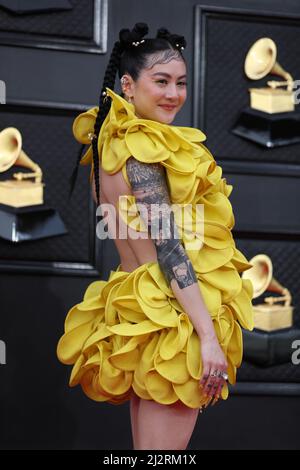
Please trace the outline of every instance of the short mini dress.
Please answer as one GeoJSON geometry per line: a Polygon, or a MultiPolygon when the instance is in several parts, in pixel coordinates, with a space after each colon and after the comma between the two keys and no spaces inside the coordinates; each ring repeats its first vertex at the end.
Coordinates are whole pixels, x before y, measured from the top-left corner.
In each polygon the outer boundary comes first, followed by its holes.
{"type": "MultiPolygon", "coordinates": [[[[108,280],[96,280],[87,287],[82,301],[71,308],[66,316],[64,332],[57,345],[57,356],[62,363],[73,366],[69,382],[71,387],[79,384],[86,395],[94,401],[121,404],[130,399],[134,393],[144,400],[153,400],[161,404],[170,405],[179,401],[191,408],[201,408],[209,404],[209,399],[205,397],[199,384],[202,374],[201,347],[200,340],[188,315],[177,300],[157,262],[148,262],[129,272],[123,271],[120,265],[109,273],[108,280]]],[[[160,163],[164,167],[173,207],[191,207],[193,230],[181,230],[180,238],[194,269],[202,296],[212,320],[218,340],[228,362],[228,383],[235,385],[237,370],[242,363],[243,349],[242,329],[253,330],[253,286],[250,280],[242,278],[240,274],[253,266],[237,248],[231,231],[235,223],[232,207],[229,198],[232,188],[222,176],[222,170],[204,144],[206,136],[196,128],[175,126],[137,117],[132,104],[107,87],[107,94],[111,99],[111,107],[101,128],[98,141],[98,149],[103,170],[109,174],[113,174],[121,170],[129,186],[126,170],[126,160],[131,156],[144,163],[160,163]],[[199,218],[196,209],[198,204],[205,208],[201,222],[204,229],[201,236],[195,228],[199,218]]],[[[98,108],[94,107],[81,114],[74,120],[73,131],[75,138],[83,144],[90,144],[89,133],[93,133],[98,108]]],[[[133,195],[121,197],[118,206],[122,218],[128,225],[139,216],[133,195]]],[[[83,165],[91,164],[93,170],[91,144],[81,161],[83,165]]],[[[229,392],[227,381],[222,388],[221,399],[226,400],[229,392]]],[[[136,230],[143,230],[143,224],[140,219],[140,225],[135,223],[136,230]]]]}

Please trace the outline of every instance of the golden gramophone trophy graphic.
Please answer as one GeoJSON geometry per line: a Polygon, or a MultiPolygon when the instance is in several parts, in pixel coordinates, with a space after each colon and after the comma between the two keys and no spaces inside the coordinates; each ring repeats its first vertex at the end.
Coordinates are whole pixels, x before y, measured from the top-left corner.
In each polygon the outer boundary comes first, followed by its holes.
{"type": "Polygon", "coordinates": [[[270,257],[264,254],[258,254],[251,259],[249,263],[253,264],[252,268],[242,273],[242,278],[251,280],[254,290],[253,299],[257,298],[265,292],[272,292],[281,295],[265,297],[264,302],[253,306],[254,314],[254,327],[261,330],[269,332],[276,330],[284,329],[292,327],[293,323],[293,306],[291,306],[291,294],[289,290],[281,285],[273,276],[273,266],[270,257]]]}
{"type": "Polygon", "coordinates": [[[250,48],[246,56],[244,64],[244,72],[247,77],[252,80],[259,80],[268,76],[269,74],[279,76],[283,80],[271,80],[267,81],[267,86],[254,88],[249,88],[250,100],[249,107],[245,109],[241,112],[232,132],[237,135],[267,148],[288,145],[300,142],[300,113],[295,112],[294,88],[294,80],[290,73],[283,68],[277,60],[277,46],[271,38],[265,37],[257,40],[250,48]]]}
{"type": "Polygon", "coordinates": [[[24,172],[20,171],[13,174],[13,179],[0,180],[0,237],[13,242],[18,242],[37,239],[59,235],[67,233],[66,227],[55,209],[48,207],[44,204],[44,188],[45,184],[42,181],[43,174],[41,168],[26,154],[22,148],[22,137],[20,131],[13,127],[8,127],[0,132],[0,173],[3,173],[15,166],[19,166],[31,170],[30,172],[24,172]]]}
{"type": "Polygon", "coordinates": [[[30,173],[22,172],[14,173],[13,179],[2,181],[0,183],[0,203],[15,207],[24,207],[30,205],[43,204],[43,194],[42,171],[40,167],[30,159],[22,149],[22,139],[21,134],[16,128],[10,127],[3,130],[0,134],[0,173],[4,172],[14,165],[28,168],[33,171],[30,173]],[[29,178],[34,178],[34,181],[29,181],[29,178]]]}

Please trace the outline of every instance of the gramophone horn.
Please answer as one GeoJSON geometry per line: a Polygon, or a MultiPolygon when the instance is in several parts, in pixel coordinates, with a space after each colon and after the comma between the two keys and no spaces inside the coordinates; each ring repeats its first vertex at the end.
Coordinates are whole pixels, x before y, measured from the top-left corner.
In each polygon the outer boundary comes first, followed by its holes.
{"type": "Polygon", "coordinates": [[[32,170],[37,173],[37,177],[36,181],[41,181],[42,172],[39,166],[30,159],[28,155],[22,150],[22,138],[21,134],[18,129],[13,127],[9,127],[0,132],[0,172],[4,172],[14,165],[21,166],[32,170]]]}
{"type": "Polygon", "coordinates": [[[276,60],[277,50],[276,45],[272,39],[268,38],[261,38],[254,43],[249,50],[246,57],[244,66],[245,74],[251,79],[256,80],[262,78],[269,73],[273,66],[276,60]]]}
{"type": "Polygon", "coordinates": [[[22,138],[20,132],[16,129],[11,127],[7,128],[0,132],[0,172],[4,172],[14,165],[17,159],[20,154],[22,145],[22,138]]]}
{"type": "Polygon", "coordinates": [[[254,290],[253,295],[253,299],[259,296],[267,290],[279,293],[283,292],[284,288],[273,276],[273,268],[271,259],[267,255],[263,254],[258,254],[252,258],[249,262],[253,267],[246,271],[242,273],[242,279],[250,279],[253,285],[254,290]]]}
{"type": "Polygon", "coordinates": [[[252,45],[247,54],[244,65],[244,71],[248,78],[255,80],[261,79],[270,73],[276,75],[283,77],[285,80],[293,82],[292,76],[282,68],[280,64],[276,62],[277,50],[275,42],[270,38],[265,37],[259,39],[252,45]]]}

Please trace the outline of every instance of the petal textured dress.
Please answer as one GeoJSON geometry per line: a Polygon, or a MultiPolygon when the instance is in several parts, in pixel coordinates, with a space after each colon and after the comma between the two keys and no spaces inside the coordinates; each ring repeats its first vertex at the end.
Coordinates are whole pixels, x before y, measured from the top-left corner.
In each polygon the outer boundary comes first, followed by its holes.
{"type": "MultiPolygon", "coordinates": [[[[168,405],[179,400],[190,408],[200,408],[208,403],[199,386],[202,370],[200,340],[188,316],[176,299],[157,262],[147,262],[131,272],[122,271],[120,264],[115,271],[111,271],[107,281],[97,280],[89,285],[81,302],[70,309],[65,321],[65,331],[58,344],[57,353],[59,359],[63,364],[73,365],[69,385],[74,386],[80,384],[85,394],[93,400],[119,404],[131,398],[133,390],[139,397],[168,405]]],[[[253,267],[236,247],[231,231],[234,225],[234,215],[228,198],[233,188],[222,177],[222,170],[203,143],[206,137],[199,129],[188,127],[179,127],[139,118],[134,113],[134,106],[107,87],[107,93],[111,98],[111,108],[102,126],[98,141],[98,146],[102,167],[109,175],[121,170],[130,187],[126,172],[126,161],[132,154],[137,160],[147,163],[158,162],[165,167],[166,175],[172,203],[180,207],[185,204],[190,206],[193,222],[197,220],[195,206],[202,203],[204,209],[203,226],[205,231],[199,239],[197,230],[181,232],[181,240],[192,263],[204,301],[211,316],[220,345],[227,358],[229,383],[235,385],[237,368],[241,365],[243,350],[241,327],[253,330],[253,311],[252,307],[253,287],[251,281],[241,278],[240,273],[253,267]]],[[[90,144],[88,135],[93,129],[98,107],[79,115],[74,121],[73,130],[76,139],[81,143],[90,144]]],[[[135,196],[123,196],[119,203],[121,217],[128,225],[139,215],[135,210],[135,196]]],[[[82,159],[81,164],[92,164],[92,150],[91,145],[82,159]]],[[[228,398],[228,388],[226,383],[222,390],[222,399],[228,398]]]]}

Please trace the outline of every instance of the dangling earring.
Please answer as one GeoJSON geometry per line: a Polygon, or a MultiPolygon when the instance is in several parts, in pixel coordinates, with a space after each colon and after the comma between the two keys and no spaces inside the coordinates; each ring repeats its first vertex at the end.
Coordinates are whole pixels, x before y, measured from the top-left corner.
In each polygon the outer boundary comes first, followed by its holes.
{"type": "Polygon", "coordinates": [[[102,95],[104,98],[103,99],[103,103],[106,103],[108,100],[108,96],[106,92],[107,91],[103,91],[102,95]]]}
{"type": "Polygon", "coordinates": [[[132,103],[132,97],[128,97],[128,102],[131,103],[132,103]]]}

